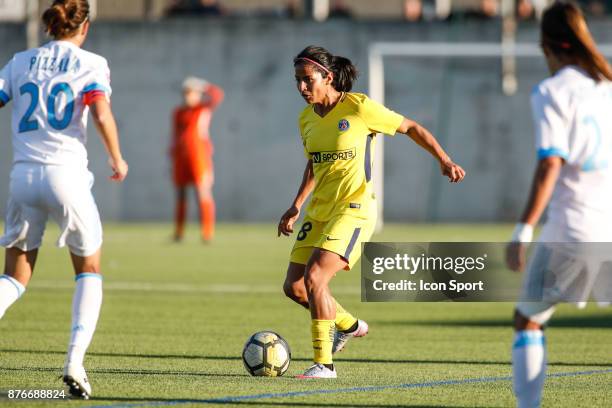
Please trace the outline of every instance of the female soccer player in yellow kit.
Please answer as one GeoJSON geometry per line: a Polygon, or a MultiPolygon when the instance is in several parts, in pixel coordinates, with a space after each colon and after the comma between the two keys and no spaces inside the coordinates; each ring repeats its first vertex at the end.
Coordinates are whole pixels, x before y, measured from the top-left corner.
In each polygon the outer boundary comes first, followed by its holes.
{"type": "Polygon", "coordinates": [[[406,134],[438,160],[443,174],[453,182],[459,182],[465,177],[465,171],[451,160],[432,135],[417,123],[402,116],[371,100],[364,94],[350,92],[358,71],[348,58],[333,55],[321,47],[309,46],[294,59],[295,75],[298,90],[308,104],[300,115],[299,125],[307,162],[302,181],[295,199],[290,207],[283,215],[278,226],[278,234],[287,236],[293,232],[293,226],[300,214],[301,207],[312,191],[312,197],[292,251],[283,290],[287,296],[311,311],[314,364],[300,378],[337,378],[331,355],[342,349],[349,339],[366,335],[369,328],[364,321],[356,319],[336,302],[328,286],[331,279],[339,270],[352,268],[361,255],[361,243],[370,240],[376,221],[376,202],[371,182],[372,156],[375,134],[382,133],[393,135],[397,132],[406,134]]]}

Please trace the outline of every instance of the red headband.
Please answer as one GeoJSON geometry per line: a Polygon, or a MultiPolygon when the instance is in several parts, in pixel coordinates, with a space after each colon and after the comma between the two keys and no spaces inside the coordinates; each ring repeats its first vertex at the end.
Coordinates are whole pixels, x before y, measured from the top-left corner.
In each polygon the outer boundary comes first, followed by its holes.
{"type": "Polygon", "coordinates": [[[331,71],[321,64],[311,59],[303,57],[301,57],[297,59],[299,60],[303,60],[313,64],[324,70],[325,72],[330,73],[331,73],[331,71]]]}

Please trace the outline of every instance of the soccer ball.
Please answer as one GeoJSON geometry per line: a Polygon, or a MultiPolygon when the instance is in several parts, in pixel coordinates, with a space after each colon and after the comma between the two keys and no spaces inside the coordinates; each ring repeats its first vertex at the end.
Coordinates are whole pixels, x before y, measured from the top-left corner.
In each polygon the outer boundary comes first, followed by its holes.
{"type": "Polygon", "coordinates": [[[242,357],[245,367],[250,374],[254,376],[266,376],[271,377],[282,376],[287,370],[289,366],[291,358],[291,352],[288,344],[279,334],[269,331],[262,331],[254,334],[247,340],[242,353],[242,357]]]}

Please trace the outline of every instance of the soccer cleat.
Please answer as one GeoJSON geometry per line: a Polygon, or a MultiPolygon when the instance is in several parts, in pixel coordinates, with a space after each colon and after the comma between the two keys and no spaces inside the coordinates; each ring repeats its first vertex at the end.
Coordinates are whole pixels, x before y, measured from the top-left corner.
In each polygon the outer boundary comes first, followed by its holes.
{"type": "Polygon", "coordinates": [[[318,379],[332,379],[337,378],[337,374],[335,368],[333,370],[328,368],[324,365],[319,363],[315,363],[315,364],[305,371],[304,374],[296,376],[296,378],[305,379],[311,379],[309,378],[318,379]]]}
{"type": "Polygon", "coordinates": [[[368,324],[362,320],[358,320],[358,327],[352,332],[347,333],[336,330],[334,337],[334,340],[332,348],[332,354],[343,350],[346,344],[350,338],[355,337],[361,337],[365,336],[368,332],[369,328],[368,324]]]}
{"type": "Polygon", "coordinates": [[[82,366],[67,365],[64,369],[63,377],[63,381],[68,387],[68,391],[72,397],[88,400],[91,395],[92,390],[85,371],[82,366]]]}

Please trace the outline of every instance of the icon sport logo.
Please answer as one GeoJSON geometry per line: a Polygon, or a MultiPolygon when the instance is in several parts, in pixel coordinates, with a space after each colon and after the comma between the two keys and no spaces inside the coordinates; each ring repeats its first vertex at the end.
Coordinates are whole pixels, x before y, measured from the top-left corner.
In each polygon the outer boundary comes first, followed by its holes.
{"type": "Polygon", "coordinates": [[[341,119],[338,124],[338,129],[341,131],[345,131],[349,129],[350,125],[349,121],[345,119],[341,119]]]}

